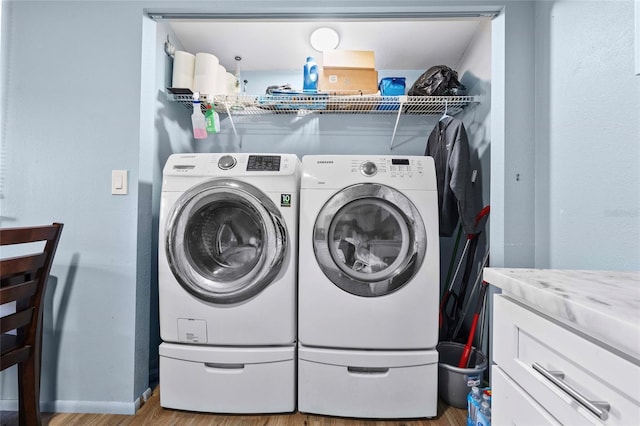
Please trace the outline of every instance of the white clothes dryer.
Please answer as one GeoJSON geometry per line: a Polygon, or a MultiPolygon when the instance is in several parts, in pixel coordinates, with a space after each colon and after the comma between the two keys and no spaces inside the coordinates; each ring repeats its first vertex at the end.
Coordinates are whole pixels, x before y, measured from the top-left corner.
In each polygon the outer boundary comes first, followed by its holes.
{"type": "Polygon", "coordinates": [[[159,307],[161,339],[160,358],[161,406],[196,411],[237,413],[294,411],[295,405],[295,366],[298,199],[301,168],[297,156],[288,154],[175,154],[170,156],[164,167],[159,220],[159,307]],[[273,381],[281,388],[274,392],[273,381]],[[263,394],[279,396],[266,399],[263,394]]]}
{"type": "Polygon", "coordinates": [[[300,410],[330,415],[357,417],[431,417],[437,414],[437,363],[439,276],[438,202],[434,161],[431,157],[417,156],[305,156],[302,161],[304,170],[301,185],[298,310],[299,343],[298,402],[300,410]]]}
{"type": "Polygon", "coordinates": [[[439,249],[437,193],[434,163],[432,157],[338,156],[304,156],[303,161],[304,174],[301,181],[299,300],[299,342],[307,346],[359,349],[423,349],[436,348],[438,337],[439,249]]]}

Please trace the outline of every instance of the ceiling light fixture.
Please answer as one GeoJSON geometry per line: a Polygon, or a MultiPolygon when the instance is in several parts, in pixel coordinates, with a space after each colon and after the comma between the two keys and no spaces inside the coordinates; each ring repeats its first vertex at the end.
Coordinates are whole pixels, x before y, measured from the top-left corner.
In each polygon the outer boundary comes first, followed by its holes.
{"type": "Polygon", "coordinates": [[[317,51],[321,52],[335,49],[338,45],[340,41],[339,35],[334,29],[327,27],[321,27],[316,29],[311,33],[310,38],[310,43],[313,48],[317,51]]]}

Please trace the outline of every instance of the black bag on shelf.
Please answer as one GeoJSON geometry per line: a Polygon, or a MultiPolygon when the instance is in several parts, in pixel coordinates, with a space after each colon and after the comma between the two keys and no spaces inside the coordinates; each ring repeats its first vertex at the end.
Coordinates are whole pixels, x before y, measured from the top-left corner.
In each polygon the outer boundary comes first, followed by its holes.
{"type": "Polygon", "coordinates": [[[466,87],[459,82],[457,72],[446,65],[437,65],[431,67],[420,76],[414,83],[408,92],[408,96],[439,96],[462,95],[466,87]]]}

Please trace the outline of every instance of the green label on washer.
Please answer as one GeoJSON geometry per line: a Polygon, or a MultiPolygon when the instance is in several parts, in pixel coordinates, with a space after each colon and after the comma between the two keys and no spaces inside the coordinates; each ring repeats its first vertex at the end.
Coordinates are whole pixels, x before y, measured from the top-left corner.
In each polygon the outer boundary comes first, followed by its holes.
{"type": "Polygon", "coordinates": [[[291,194],[281,194],[281,207],[291,207],[291,194]]]}

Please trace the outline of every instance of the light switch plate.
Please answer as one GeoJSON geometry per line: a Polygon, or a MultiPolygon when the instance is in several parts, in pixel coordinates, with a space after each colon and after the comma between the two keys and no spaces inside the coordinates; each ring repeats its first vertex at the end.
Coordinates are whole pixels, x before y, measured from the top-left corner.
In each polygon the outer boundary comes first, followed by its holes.
{"type": "Polygon", "coordinates": [[[112,170],[111,193],[114,195],[126,195],[128,192],[128,183],[127,174],[128,176],[127,170],[112,170]]]}

